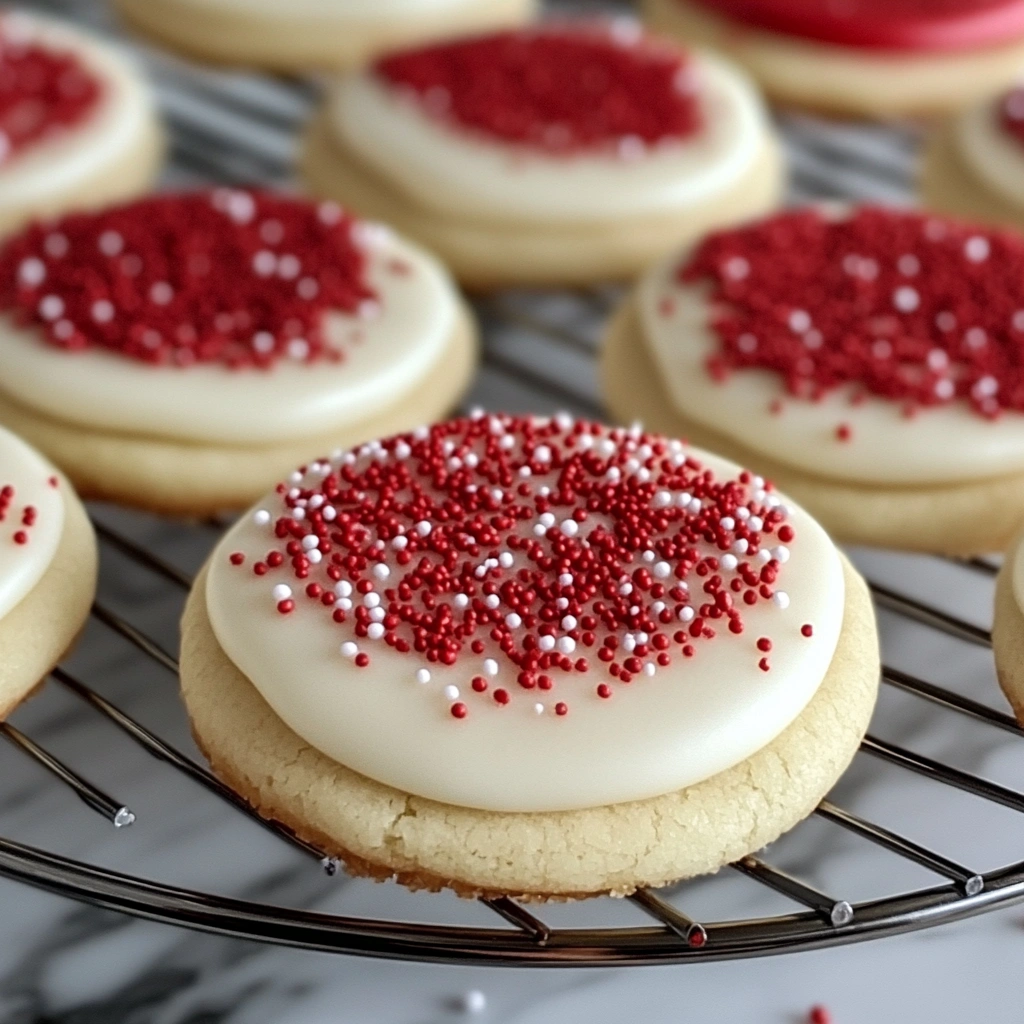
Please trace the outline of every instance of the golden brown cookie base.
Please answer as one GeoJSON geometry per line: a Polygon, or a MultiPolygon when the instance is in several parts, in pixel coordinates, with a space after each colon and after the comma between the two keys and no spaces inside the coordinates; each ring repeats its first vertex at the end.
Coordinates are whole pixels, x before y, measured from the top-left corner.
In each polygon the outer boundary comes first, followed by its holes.
{"type": "Polygon", "coordinates": [[[643,0],[644,17],[652,28],[685,44],[715,48],[740,63],[756,78],[768,96],[779,103],[833,115],[875,118],[896,118],[945,114],[994,94],[1015,81],[1024,62],[1024,39],[980,50],[949,54],[881,53],[877,51],[832,45],[749,27],[715,14],[703,6],[679,0],[643,0]]]}
{"type": "MultiPolygon", "coordinates": [[[[0,422],[24,437],[62,467],[84,497],[115,502],[162,514],[205,516],[250,505],[279,478],[307,460],[325,455],[339,446],[350,446],[441,419],[456,405],[472,379],[477,360],[477,330],[469,309],[462,310],[448,349],[429,374],[408,393],[397,395],[392,405],[344,429],[274,445],[254,447],[195,444],[155,438],[89,430],[72,423],[55,420],[21,405],[0,390],[0,422]]],[[[238,377],[232,385],[244,388],[244,378],[238,377]]]]}
{"type": "Polygon", "coordinates": [[[265,818],[278,821],[361,874],[378,879],[393,878],[413,888],[450,888],[463,896],[508,895],[527,900],[562,900],[602,894],[625,895],[638,888],[711,872],[764,846],[809,815],[849,764],[867,727],[877,694],[879,658],[874,616],[865,583],[845,560],[846,610],[839,644],[823,683],[803,713],[772,743],[739,765],[693,787],[650,800],[561,813],[508,814],[456,807],[408,795],[347,769],[304,743],[276,715],[220,648],[205,611],[206,570],[199,575],[184,612],[181,660],[182,689],[194,734],[216,773],[265,818]]]}
{"type": "Polygon", "coordinates": [[[73,211],[101,208],[107,205],[134,198],[149,191],[160,172],[164,159],[166,143],[162,128],[154,119],[139,136],[133,149],[114,164],[104,167],[89,178],[79,182],[70,190],[53,195],[28,207],[10,211],[0,210],[0,236],[11,234],[34,218],[54,216],[73,211]]]}
{"type": "Polygon", "coordinates": [[[1012,577],[1016,553],[1024,537],[1018,537],[1008,550],[996,583],[992,637],[997,674],[1001,688],[1009,701],[1019,722],[1024,726],[1024,615],[1018,606],[1013,592],[1012,577]]]}
{"type": "Polygon", "coordinates": [[[62,481],[65,505],[64,529],[53,563],[33,589],[18,605],[0,619],[0,720],[4,719],[37,689],[43,679],[73,646],[87,619],[95,593],[98,560],[95,537],[84,509],[66,481],[62,481]]]}
{"type": "Polygon", "coordinates": [[[642,421],[647,429],[686,440],[751,468],[770,479],[820,521],[838,541],[960,557],[969,557],[1004,549],[1024,519],[1024,474],[970,482],[900,487],[856,483],[821,477],[785,464],[687,419],[674,406],[646,343],[633,297],[618,311],[606,334],[599,363],[603,396],[615,419],[621,422],[642,421]]]}
{"type": "Polygon", "coordinates": [[[985,223],[1024,227],[1024,207],[1014,205],[988,189],[966,164],[958,149],[955,136],[956,128],[954,120],[935,128],[931,136],[924,155],[920,181],[920,188],[924,205],[937,212],[985,223]]]}
{"type": "Polygon", "coordinates": [[[478,0],[455,11],[357,21],[344,15],[340,2],[338,15],[299,16],[284,3],[277,15],[240,8],[229,12],[198,0],[114,0],[119,13],[132,27],[164,44],[193,57],[218,63],[258,67],[276,71],[347,70],[361,65],[382,53],[427,40],[521,24],[530,18],[536,9],[535,0],[478,0]]]}
{"type": "Polygon", "coordinates": [[[483,290],[509,286],[579,286],[597,281],[629,279],[654,260],[714,228],[734,224],[775,209],[781,200],[785,174],[778,143],[770,139],[755,166],[729,192],[688,212],[596,224],[551,225],[526,222],[455,218],[427,209],[373,171],[340,144],[331,131],[326,113],[321,111],[308,130],[301,159],[301,172],[306,185],[314,195],[335,200],[366,217],[381,220],[435,252],[465,287],[483,290]]]}

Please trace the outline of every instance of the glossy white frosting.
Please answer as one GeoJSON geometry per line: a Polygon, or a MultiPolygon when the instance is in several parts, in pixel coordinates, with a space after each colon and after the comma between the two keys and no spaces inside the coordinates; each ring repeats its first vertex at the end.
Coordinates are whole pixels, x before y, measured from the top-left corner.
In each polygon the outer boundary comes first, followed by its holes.
{"type": "Polygon", "coordinates": [[[851,404],[854,386],[838,388],[816,402],[794,398],[787,392],[783,378],[770,370],[744,369],[732,372],[724,382],[713,379],[706,367],[707,357],[719,349],[719,341],[709,326],[711,309],[701,284],[680,284],[675,277],[681,258],[677,255],[649,271],[638,288],[638,303],[644,338],[669,397],[681,415],[785,464],[828,478],[883,484],[953,483],[1024,471],[1024,415],[1007,412],[995,421],[979,416],[965,400],[919,410],[914,417],[905,417],[901,404],[871,395],[858,404],[851,404]],[[841,424],[850,425],[851,439],[842,442],[836,432],[841,424]],[[772,402],[783,401],[782,412],[772,412],[772,402]],[[662,306],[664,299],[671,300],[668,312],[662,306]]]}
{"type": "Polygon", "coordinates": [[[429,209],[456,216],[551,222],[590,222],[681,211],[715,198],[725,192],[748,171],[763,150],[769,129],[766,112],[752,84],[736,68],[708,54],[692,54],[705,128],[691,138],[650,150],[640,156],[590,155],[557,156],[493,141],[445,124],[423,111],[422,106],[367,72],[346,77],[335,89],[330,108],[331,123],[339,141],[398,189],[429,209]]]}
{"type": "Polygon", "coordinates": [[[330,314],[328,332],[346,355],[341,362],[294,363],[280,360],[270,369],[232,370],[220,364],[201,364],[183,368],[155,366],[99,348],[72,353],[40,341],[37,335],[0,316],[0,387],[21,403],[48,416],[90,428],[188,441],[231,444],[267,444],[323,433],[366,418],[410,391],[444,356],[458,316],[456,293],[445,270],[431,256],[386,232],[370,232],[378,240],[368,251],[367,280],[380,299],[369,315],[330,314]],[[412,269],[398,274],[388,267],[396,260],[412,269]]]}
{"type": "MultiPolygon", "coordinates": [[[[640,677],[604,701],[594,694],[596,684],[609,677],[596,666],[583,675],[553,672],[554,691],[522,691],[516,686],[516,667],[495,648],[476,656],[465,650],[453,667],[429,664],[429,681],[416,679],[427,660],[415,653],[399,654],[382,642],[358,641],[372,655],[369,667],[359,668],[339,654],[339,642],[356,639],[349,623],[339,626],[315,603],[302,604],[286,617],[277,612],[271,590],[280,577],[254,575],[251,565],[268,551],[275,517],[285,510],[280,496],[272,492],[255,510],[241,518],[220,542],[209,563],[206,593],[211,624],[221,648],[296,734],[335,761],[399,790],[450,804],[507,812],[566,810],[647,798],[684,788],[736,764],[765,746],[798,716],[818,688],[832,660],[844,615],[844,576],[838,553],[824,531],[804,512],[793,507],[789,521],[797,531],[777,585],[789,595],[788,609],[767,601],[743,611],[745,631],[737,637],[726,630],[702,645],[694,659],[677,658],[651,678],[640,677]],[[513,701],[504,707],[480,698],[464,720],[449,714],[446,686],[466,691],[488,656],[499,661],[493,683],[513,690],[513,701]],[[767,634],[773,641],[770,672],[758,668],[757,638],[767,634]],[[570,700],[571,711],[563,718],[551,713],[556,700],[570,700]],[[229,565],[230,553],[246,554],[243,567],[229,565]],[[813,624],[813,639],[800,635],[804,623],[813,624]]],[[[722,480],[740,471],[729,462],[690,450],[722,480]]],[[[546,478],[535,474],[531,484],[542,487],[546,478]]]]}
{"type": "Polygon", "coordinates": [[[217,8],[245,13],[293,18],[297,16],[314,16],[329,17],[340,22],[350,19],[369,20],[379,20],[393,16],[442,14],[452,9],[481,5],[481,0],[192,0],[196,7],[217,8]]]}
{"type": "Polygon", "coordinates": [[[1005,201],[1024,208],[1024,143],[1003,129],[1001,122],[1001,98],[968,108],[961,116],[956,129],[956,138],[961,157],[976,177],[1005,201]]]}
{"type": "Polygon", "coordinates": [[[14,23],[16,31],[43,46],[74,53],[103,84],[103,92],[97,106],[88,118],[77,126],[25,149],[0,166],[0,217],[46,201],[52,197],[74,190],[79,183],[90,179],[108,167],[113,169],[139,145],[139,136],[147,130],[154,116],[153,100],[140,73],[124,54],[90,36],[49,19],[40,19],[19,13],[7,17],[7,24],[14,23]]]}
{"type": "Polygon", "coordinates": [[[0,489],[9,485],[15,488],[14,497],[0,526],[0,620],[20,603],[36,586],[52,563],[63,532],[64,504],[60,489],[51,485],[54,470],[31,448],[10,432],[0,427],[0,489]],[[13,535],[23,528],[21,522],[26,505],[37,509],[36,523],[28,530],[30,540],[25,544],[14,543],[13,535]]]}

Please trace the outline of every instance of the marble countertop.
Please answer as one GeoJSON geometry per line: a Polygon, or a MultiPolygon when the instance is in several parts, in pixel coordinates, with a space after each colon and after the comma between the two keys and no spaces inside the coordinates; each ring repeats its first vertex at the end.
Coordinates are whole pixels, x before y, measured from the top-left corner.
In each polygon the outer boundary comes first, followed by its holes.
{"type": "MultiPolygon", "coordinates": [[[[0,1022],[11,1024],[431,1024],[470,1019],[511,1024],[680,1024],[802,1024],[814,1004],[827,1005],[836,1024],[1017,1024],[1021,1019],[1019,966],[1024,950],[1024,908],[1011,908],[933,930],[814,953],[667,968],[515,970],[408,964],[288,950],[135,920],[0,880],[0,1022]]],[[[477,904],[322,874],[315,864],[141,750],[76,698],[53,683],[14,717],[17,727],[138,813],[133,827],[116,831],[14,747],[0,744],[0,836],[124,872],[226,895],[336,913],[493,926],[497,920],[477,904]]],[[[315,95],[313,85],[202,71],[141,47],[137,53],[155,79],[174,138],[168,186],[226,180],[288,183],[295,133],[315,95]]],[[[558,407],[593,414],[598,403],[591,354],[610,295],[599,291],[582,295],[507,295],[479,305],[486,335],[484,365],[471,400],[486,407],[549,412],[558,407]],[[571,344],[537,330],[537,321],[559,324],[571,344]]],[[[840,804],[976,870],[991,870],[1024,858],[1024,816],[860,755],[832,797],[840,804]]],[[[853,128],[792,117],[782,122],[793,170],[793,199],[827,196],[903,201],[910,195],[917,135],[913,129],[853,128]]],[[[1024,742],[886,687],[872,729],[878,736],[1020,791],[1024,786],[1024,742]]],[[[935,876],[820,820],[812,820],[776,844],[765,857],[837,897],[858,901],[937,884],[935,876]]],[[[172,674],[143,658],[96,620],[68,668],[174,745],[196,757],[172,674]]],[[[886,662],[1002,709],[989,652],[883,612],[886,662]]],[[[936,560],[858,552],[856,560],[876,578],[984,625],[990,617],[991,583],[982,573],[936,560]]],[[[181,594],[104,545],[101,600],[174,651],[181,594]]],[[[790,912],[792,905],[733,871],[683,886],[673,898],[692,917],[710,921],[790,912]]],[[[154,547],[186,572],[196,569],[217,535],[210,526],[185,527],[99,507],[95,516],[154,547]]],[[[541,916],[553,925],[642,925],[650,922],[629,902],[600,900],[573,907],[545,908],[541,916]]],[[[33,5],[109,29],[104,7],[89,0],[41,0],[33,5]]]]}

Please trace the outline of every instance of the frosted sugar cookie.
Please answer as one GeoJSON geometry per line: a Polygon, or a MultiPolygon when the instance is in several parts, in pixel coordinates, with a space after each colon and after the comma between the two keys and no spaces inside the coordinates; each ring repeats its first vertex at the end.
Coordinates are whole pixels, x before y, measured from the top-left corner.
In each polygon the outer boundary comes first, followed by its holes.
{"type": "Polygon", "coordinates": [[[631,276],[654,258],[709,229],[763,213],[777,205],[784,180],[780,152],[759,96],[743,74],[709,54],[686,52],[647,35],[629,21],[550,24],[395,53],[341,81],[309,129],[303,161],[304,180],[313,193],[338,200],[368,216],[384,219],[444,257],[459,280],[472,287],[572,284],[631,276]]]}
{"type": "Polygon", "coordinates": [[[115,5],[128,23],[169,46],[195,56],[219,62],[255,66],[284,71],[307,71],[314,68],[341,69],[357,66],[386,50],[424,40],[518,24],[528,19],[536,8],[535,0],[115,0],[115,5]]]}
{"type": "Polygon", "coordinates": [[[1005,548],[1024,515],[1024,303],[1024,237],[915,212],[867,208],[845,211],[809,209],[782,214],[755,225],[711,236],[695,248],[652,269],[622,308],[606,337],[602,370],[605,394],[615,415],[682,436],[753,466],[805,505],[840,540],[963,556],[1005,548]]]}
{"type": "Polygon", "coordinates": [[[832,113],[876,117],[944,113],[991,95],[1015,80],[1024,61],[1024,2],[1020,0],[846,0],[842,4],[801,0],[645,0],[645,11],[652,27],[687,43],[717,48],[745,66],[774,100],[832,113]]]}
{"type": "Polygon", "coordinates": [[[155,177],[163,155],[162,141],[150,92],[135,67],[113,48],[63,24],[17,12],[0,12],[0,233],[6,233],[34,216],[49,215],[73,208],[98,205],[144,192],[155,177]]]}
{"type": "Polygon", "coordinates": [[[150,198],[112,209],[33,226],[0,248],[0,421],[28,437],[62,466],[85,494],[167,512],[203,514],[248,503],[282,472],[330,443],[352,443],[444,414],[459,399],[475,365],[475,329],[445,270],[431,257],[380,226],[353,219],[336,206],[266,193],[225,190],[150,198]]]}
{"type": "Polygon", "coordinates": [[[1024,189],[1020,186],[1019,177],[1024,174],[1024,88],[1017,87],[966,110],[933,132],[925,157],[921,181],[922,196],[926,205],[938,211],[988,222],[1024,226],[1024,189]]]}
{"type": "Polygon", "coordinates": [[[0,427],[0,721],[28,696],[69,649],[86,621],[95,591],[97,564],[96,542],[84,510],[65,479],[45,460],[17,437],[0,427]]]}
{"type": "Polygon", "coordinates": [[[617,893],[707,872],[763,846],[811,812],[856,752],[876,698],[879,662],[873,615],[864,583],[812,518],[758,477],[676,440],[569,418],[533,419],[477,414],[309,462],[254,506],[219,543],[194,587],[183,619],[182,688],[196,737],[216,772],[266,817],[284,822],[359,873],[428,888],[544,899],[617,893]]]}

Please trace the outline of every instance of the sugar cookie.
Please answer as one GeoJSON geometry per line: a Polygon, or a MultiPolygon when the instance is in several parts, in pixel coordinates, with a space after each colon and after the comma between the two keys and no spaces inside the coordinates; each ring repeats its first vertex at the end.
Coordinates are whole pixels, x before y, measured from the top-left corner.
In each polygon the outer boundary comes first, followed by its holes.
{"type": "Polygon", "coordinates": [[[162,42],[191,55],[218,62],[255,66],[282,71],[307,71],[313,68],[338,70],[358,66],[389,49],[430,39],[520,24],[535,11],[536,0],[115,0],[115,5],[128,23],[162,42]]]}
{"type": "Polygon", "coordinates": [[[315,194],[339,200],[360,213],[387,221],[439,254],[463,283],[473,287],[571,284],[628,277],[672,247],[715,227],[765,212],[778,204],[783,182],[781,154],[758,94],[738,70],[709,54],[684,52],[644,34],[629,21],[563,22],[396,53],[341,81],[309,129],[303,160],[304,180],[315,194]]]}
{"type": "Polygon", "coordinates": [[[543,899],[617,893],[711,871],[766,844],[811,812],[852,758],[866,727],[877,693],[879,658],[871,606],[864,583],[815,522],[761,479],[678,441],[559,416],[540,420],[478,413],[309,463],[242,517],[217,546],[193,589],[183,620],[182,688],[196,737],[216,772],[266,817],[282,821],[360,873],[427,888],[543,899]]]}
{"type": "Polygon", "coordinates": [[[144,192],[157,174],[164,151],[152,97],[138,70],[115,49],[67,25],[19,13],[0,13],[0,233],[8,233],[34,216],[51,215],[75,208],[100,205],[144,192]]]}
{"type": "Polygon", "coordinates": [[[774,100],[829,113],[874,117],[897,117],[948,112],[991,95],[1015,80],[1024,61],[1024,0],[848,0],[840,4],[799,0],[644,0],[645,13],[652,27],[689,44],[717,48],[745,66],[774,100]]]}
{"type": "Polygon", "coordinates": [[[650,271],[618,315],[606,339],[601,367],[604,391],[615,416],[690,439],[754,467],[800,501],[840,540],[962,556],[1004,549],[1024,516],[1024,398],[1018,369],[1024,349],[1024,238],[915,212],[866,208],[848,211],[811,209],[784,213],[756,225],[720,233],[650,271]]]}
{"type": "Polygon", "coordinates": [[[1024,546],[1019,535],[1008,551],[997,579],[992,633],[994,654],[999,682],[1019,721],[1024,725],[1024,546]]]}
{"type": "Polygon", "coordinates": [[[66,481],[41,456],[14,435],[0,427],[0,721],[29,695],[68,650],[85,624],[96,588],[97,558],[95,539],[84,509],[66,481]]]}
{"type": "Polygon", "coordinates": [[[468,383],[475,361],[475,328],[444,270],[433,258],[377,225],[355,220],[336,206],[265,193],[224,190],[152,198],[105,211],[32,227],[0,248],[0,420],[30,438],[65,469],[84,494],[161,511],[200,514],[246,505],[283,472],[327,443],[355,443],[380,432],[411,427],[449,411],[468,383]]]}

